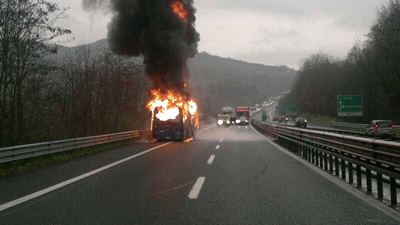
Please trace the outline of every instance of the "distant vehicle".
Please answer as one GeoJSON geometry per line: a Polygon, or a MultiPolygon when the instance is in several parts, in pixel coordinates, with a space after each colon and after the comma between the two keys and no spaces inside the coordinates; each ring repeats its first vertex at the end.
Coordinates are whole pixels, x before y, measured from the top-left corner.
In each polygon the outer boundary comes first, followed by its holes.
{"type": "Polygon", "coordinates": [[[280,118],[279,117],[275,117],[274,116],[273,121],[279,122],[280,118]]]}
{"type": "MultiPolygon", "coordinates": [[[[183,114],[180,108],[180,113],[176,118],[172,120],[162,121],[155,117],[152,125],[152,137],[158,141],[183,141],[190,138],[195,138],[194,132],[194,128],[192,124],[190,118],[183,122],[183,114]]],[[[157,114],[158,110],[155,109],[154,113],[157,114]]]]}
{"type": "Polygon", "coordinates": [[[296,118],[295,122],[295,126],[298,127],[303,128],[301,127],[306,128],[307,128],[307,120],[303,118],[296,118]]]}
{"type": "Polygon", "coordinates": [[[217,120],[217,124],[219,127],[224,126],[228,126],[232,124],[230,120],[230,116],[227,114],[218,114],[217,120]]]}
{"type": "Polygon", "coordinates": [[[282,116],[284,117],[280,117],[279,119],[279,123],[288,123],[289,119],[289,118],[282,116]]]}
{"type": "Polygon", "coordinates": [[[231,106],[224,106],[222,109],[222,114],[225,114],[229,116],[230,118],[230,122],[233,123],[234,123],[236,119],[235,114],[234,108],[231,106]]]}
{"type": "Polygon", "coordinates": [[[249,107],[247,106],[239,106],[238,108],[237,106],[237,110],[236,117],[237,117],[236,121],[235,121],[237,125],[247,125],[249,124],[250,116],[249,107]]]}
{"type": "Polygon", "coordinates": [[[367,127],[365,133],[370,136],[381,137],[390,137],[394,139],[395,137],[394,125],[392,121],[388,120],[373,120],[375,121],[371,121],[370,125],[367,127]]]}

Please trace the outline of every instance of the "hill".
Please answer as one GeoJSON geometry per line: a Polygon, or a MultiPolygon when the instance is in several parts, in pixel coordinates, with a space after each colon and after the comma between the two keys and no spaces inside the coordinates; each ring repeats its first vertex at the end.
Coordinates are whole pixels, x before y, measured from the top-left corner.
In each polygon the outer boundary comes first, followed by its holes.
{"type": "MultiPolygon", "coordinates": [[[[285,66],[270,66],[245,62],[243,61],[215,56],[203,52],[198,54],[192,59],[189,60],[188,64],[190,73],[189,84],[189,89],[194,97],[199,103],[199,108],[202,113],[214,115],[219,112],[223,105],[230,105],[235,107],[239,105],[252,105],[266,101],[269,97],[279,95],[282,91],[289,90],[296,76],[296,71],[285,66]]],[[[105,39],[88,44],[74,47],[64,47],[59,50],[58,56],[61,58],[70,51],[77,48],[86,48],[94,51],[99,50],[108,49],[108,41],[105,39]]],[[[141,64],[142,58],[138,58],[135,61],[141,64]]]]}

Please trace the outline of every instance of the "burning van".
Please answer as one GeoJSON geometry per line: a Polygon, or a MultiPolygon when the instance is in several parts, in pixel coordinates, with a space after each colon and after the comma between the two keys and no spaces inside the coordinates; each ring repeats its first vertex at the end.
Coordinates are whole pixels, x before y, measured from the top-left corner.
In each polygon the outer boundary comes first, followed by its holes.
{"type": "Polygon", "coordinates": [[[197,104],[192,100],[188,100],[188,98],[176,93],[170,91],[163,93],[162,91],[151,91],[152,99],[147,106],[151,113],[151,118],[152,124],[151,124],[153,139],[160,141],[166,141],[170,140],[177,141],[185,141],[194,139],[194,131],[198,126],[198,121],[197,104]]]}
{"type": "MultiPolygon", "coordinates": [[[[152,131],[153,139],[160,141],[182,141],[194,139],[195,135],[194,134],[194,127],[190,119],[184,120],[183,114],[181,109],[179,109],[179,113],[174,119],[170,119],[165,121],[160,120],[159,118],[155,117],[152,124],[152,131]]],[[[153,113],[158,113],[157,108],[153,113]]]]}

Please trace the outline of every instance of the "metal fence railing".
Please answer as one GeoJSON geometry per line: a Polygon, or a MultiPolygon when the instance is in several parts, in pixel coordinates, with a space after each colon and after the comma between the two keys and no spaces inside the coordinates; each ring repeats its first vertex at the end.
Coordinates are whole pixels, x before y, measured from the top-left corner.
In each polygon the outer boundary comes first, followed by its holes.
{"type": "Polygon", "coordinates": [[[347,181],[352,185],[354,181],[354,172],[356,177],[356,186],[362,187],[362,175],[366,176],[366,184],[367,192],[372,193],[372,179],[376,179],[378,198],[383,198],[383,183],[388,183],[390,186],[390,199],[392,205],[397,205],[397,191],[398,185],[396,181],[400,179],[400,143],[345,135],[322,131],[313,130],[284,126],[253,120],[252,123],[260,131],[268,133],[276,138],[276,142],[296,154],[308,161],[337,176],[341,175],[342,179],[347,181]]]}
{"type": "Polygon", "coordinates": [[[134,131],[111,134],[80,138],[64,140],[32,144],[0,148],[0,163],[10,162],[13,161],[30,158],[44,155],[57,153],[67,151],[78,149],[91,146],[100,145],[108,143],[130,139],[147,136],[151,134],[151,130],[137,130],[139,131],[134,131]]]}
{"type": "MultiPolygon", "coordinates": [[[[335,122],[331,122],[330,124],[332,128],[346,129],[363,132],[365,132],[365,130],[368,126],[370,124],[363,124],[353,123],[335,122]]],[[[396,132],[400,132],[400,126],[395,126],[394,128],[396,132]]]]}

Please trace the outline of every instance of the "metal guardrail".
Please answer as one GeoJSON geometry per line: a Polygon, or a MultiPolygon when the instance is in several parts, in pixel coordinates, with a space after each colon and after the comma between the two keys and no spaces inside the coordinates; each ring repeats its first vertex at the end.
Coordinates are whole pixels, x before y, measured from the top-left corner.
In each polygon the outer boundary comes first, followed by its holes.
{"type": "Polygon", "coordinates": [[[339,171],[341,171],[342,179],[346,180],[346,169],[349,175],[348,182],[352,185],[354,181],[353,175],[354,169],[356,174],[356,182],[358,187],[362,187],[362,167],[365,172],[368,193],[372,193],[372,178],[376,179],[377,185],[378,198],[383,199],[383,183],[389,183],[390,187],[390,196],[392,205],[397,205],[397,186],[396,179],[400,180],[400,143],[372,139],[320,131],[284,126],[253,120],[252,124],[261,131],[266,132],[275,137],[278,143],[308,161],[339,177],[339,171]],[[382,175],[389,177],[386,182],[382,175]],[[373,170],[377,175],[371,175],[373,170]]]}
{"type": "Polygon", "coordinates": [[[57,141],[47,142],[34,144],[15,146],[3,148],[0,148],[0,163],[9,162],[24,159],[51,154],[78,149],[91,146],[100,145],[108,143],[130,139],[147,136],[151,134],[151,130],[137,130],[139,131],[134,131],[111,134],[80,138],[57,141]]]}
{"type": "MultiPolygon", "coordinates": [[[[355,130],[358,131],[365,132],[365,129],[370,125],[368,124],[364,124],[352,123],[336,122],[332,122],[330,123],[331,127],[345,129],[355,130]]],[[[394,129],[396,132],[400,132],[400,126],[395,126],[394,129]]]]}

